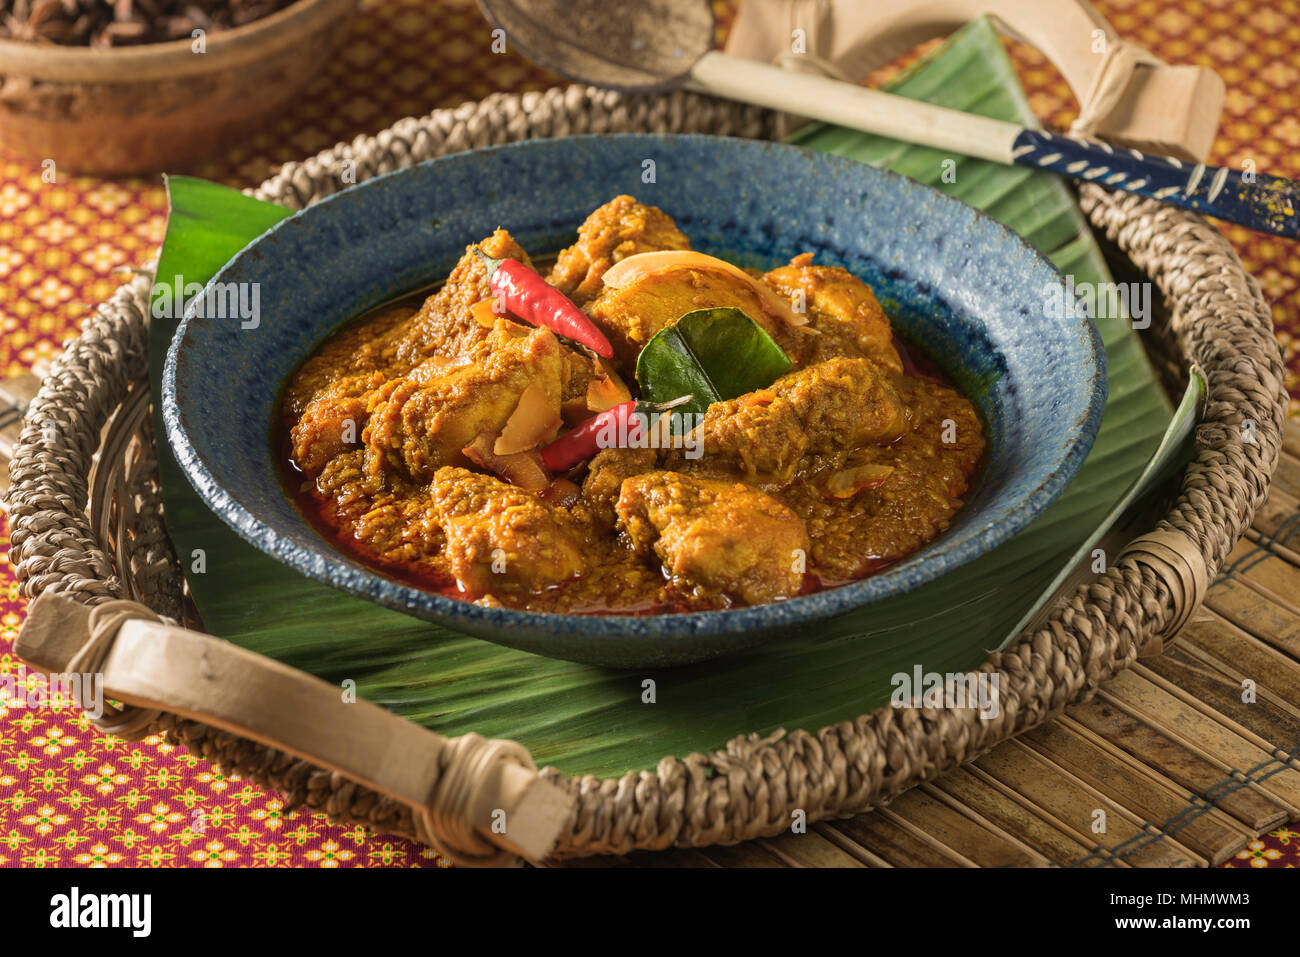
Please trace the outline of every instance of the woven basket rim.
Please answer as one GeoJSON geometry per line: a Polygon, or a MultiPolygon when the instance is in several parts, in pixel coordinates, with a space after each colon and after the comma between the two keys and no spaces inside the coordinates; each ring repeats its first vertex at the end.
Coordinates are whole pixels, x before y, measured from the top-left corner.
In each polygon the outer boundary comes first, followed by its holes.
{"type": "MultiPolygon", "coordinates": [[[[549,767],[541,775],[574,795],[574,809],[555,850],[556,857],[723,843],[776,833],[789,827],[791,807],[804,810],[809,821],[871,809],[1081,701],[1187,619],[1202,595],[1189,582],[1213,577],[1264,497],[1279,454],[1286,403],[1282,362],[1263,295],[1223,237],[1196,215],[1089,184],[1080,188],[1080,204],[1088,220],[1155,282],[1171,306],[1169,329],[1190,361],[1205,370],[1209,398],[1178,498],[1148,537],[1157,543],[1129,549],[1101,578],[1082,586],[1041,628],[1023,634],[978,669],[1007,675],[1008,705],[998,719],[978,725],[939,709],[881,709],[815,732],[739,737],[712,754],[665,757],[654,772],[628,772],[618,779],[570,778],[549,767]],[[1186,552],[1194,574],[1170,561],[1165,551],[1186,552]],[[1242,441],[1244,421],[1252,420],[1251,441],[1242,441]]],[[[179,570],[160,520],[147,416],[139,416],[113,448],[132,447],[134,458],[108,457],[116,478],[95,477],[99,489],[116,486],[117,518],[98,500],[99,525],[133,523],[131,547],[114,552],[112,539],[96,533],[84,512],[100,430],[146,374],[149,274],[139,274],[101,306],[50,371],[28,413],[11,470],[11,541],[22,595],[57,590],[92,605],[121,597],[139,597],[173,618],[180,610],[179,570]],[[58,421],[54,447],[47,447],[42,421],[58,421]]],[[[771,138],[777,118],[766,111],[680,91],[636,96],[574,85],[539,93],[501,94],[398,124],[284,167],[249,194],[298,209],[342,188],[339,172],[350,163],[357,182],[425,159],[478,146],[548,135],[614,131],[705,132],[771,138]]],[[[408,810],[348,781],[276,751],[165,713],[134,735],[167,730],[195,753],[344,821],[440,844],[413,823],[408,810]]]]}

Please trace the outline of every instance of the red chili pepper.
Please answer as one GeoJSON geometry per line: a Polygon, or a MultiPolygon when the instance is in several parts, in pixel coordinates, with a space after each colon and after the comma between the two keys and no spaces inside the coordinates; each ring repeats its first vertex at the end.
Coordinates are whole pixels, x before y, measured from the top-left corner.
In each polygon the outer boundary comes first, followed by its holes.
{"type": "Polygon", "coordinates": [[[472,249],[488,268],[490,285],[495,295],[511,313],[533,324],[547,327],[559,334],[589,347],[599,356],[608,359],[613,357],[613,349],[608,339],[577,306],[558,290],[549,284],[536,272],[517,260],[492,258],[476,246],[472,249]]]}
{"type": "Polygon", "coordinates": [[[614,429],[613,435],[626,434],[631,438],[631,428],[640,429],[640,420],[627,421],[634,414],[638,403],[634,401],[628,401],[614,406],[587,420],[569,432],[555,440],[541,450],[541,456],[548,469],[554,474],[563,473],[578,463],[594,456],[599,450],[599,436],[607,430],[614,429]]]}
{"type": "Polygon", "coordinates": [[[693,396],[688,395],[665,403],[648,403],[633,400],[618,404],[589,419],[543,448],[540,453],[544,463],[553,474],[559,474],[592,457],[604,447],[600,443],[601,434],[611,434],[619,439],[626,438],[630,447],[643,441],[646,419],[642,417],[651,412],[663,412],[689,401],[693,396]]]}

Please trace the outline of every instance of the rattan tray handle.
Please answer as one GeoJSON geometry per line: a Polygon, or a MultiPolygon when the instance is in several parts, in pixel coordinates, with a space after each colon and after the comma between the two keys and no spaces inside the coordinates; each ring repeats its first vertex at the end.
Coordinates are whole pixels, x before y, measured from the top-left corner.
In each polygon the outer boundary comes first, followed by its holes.
{"type": "Polygon", "coordinates": [[[194,719],[302,758],[410,806],[422,838],[456,863],[501,864],[520,856],[537,862],[548,855],[572,811],[573,797],[540,778],[526,749],[512,742],[486,739],[474,734],[447,739],[321,680],[217,638],[167,623],[142,604],[118,599],[92,608],[53,593],[43,593],[31,603],[27,620],[15,644],[15,654],[39,673],[102,676],[102,695],[129,706],[124,710],[106,707],[98,722],[104,731],[128,732],[133,724],[146,724],[163,711],[194,719]]]}

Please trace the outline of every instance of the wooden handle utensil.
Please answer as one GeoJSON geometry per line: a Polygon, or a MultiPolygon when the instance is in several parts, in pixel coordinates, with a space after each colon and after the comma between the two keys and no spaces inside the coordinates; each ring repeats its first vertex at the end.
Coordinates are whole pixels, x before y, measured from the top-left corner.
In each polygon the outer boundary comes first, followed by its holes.
{"type": "MultiPolygon", "coordinates": [[[[659,89],[678,86],[872,133],[1010,165],[1022,165],[1135,193],[1269,233],[1294,238],[1300,235],[1300,183],[1251,171],[1243,172],[1088,139],[1045,132],[896,96],[812,72],[787,69],[713,50],[713,17],[708,3],[700,0],[648,0],[628,5],[582,0],[478,0],[488,19],[505,32],[506,41],[535,61],[579,81],[626,90],[659,89]]],[[[1007,7],[1036,36],[1048,36],[1043,14],[1031,15],[1019,0],[947,0],[937,5],[940,21],[977,6],[1007,7]]],[[[1100,19],[1075,0],[1057,0],[1101,33],[1106,42],[1119,42],[1100,19]]],[[[1206,93],[1205,109],[1217,117],[1220,99],[1200,75],[1183,75],[1183,87],[1206,93]]],[[[1112,77],[1103,100],[1114,100],[1123,77],[1112,77]]],[[[1199,123],[1195,136],[1199,147],[1214,124],[1199,123]]],[[[928,21],[921,16],[906,18],[908,29],[918,29],[928,21]]],[[[1184,131],[1181,141],[1175,133],[1161,134],[1183,143],[1193,134],[1184,131]]],[[[791,2],[788,9],[796,15],[802,5],[791,2]]],[[[1075,83],[1081,83],[1081,70],[1075,67],[1075,83]]]]}
{"type": "Polygon", "coordinates": [[[1094,181],[1265,232],[1292,238],[1300,237],[1300,184],[1293,180],[1149,154],[1097,140],[1088,141],[937,106],[808,73],[796,72],[718,52],[707,52],[691,67],[688,88],[793,113],[843,126],[1001,163],[1049,170],[1080,181],[1094,181]]]}

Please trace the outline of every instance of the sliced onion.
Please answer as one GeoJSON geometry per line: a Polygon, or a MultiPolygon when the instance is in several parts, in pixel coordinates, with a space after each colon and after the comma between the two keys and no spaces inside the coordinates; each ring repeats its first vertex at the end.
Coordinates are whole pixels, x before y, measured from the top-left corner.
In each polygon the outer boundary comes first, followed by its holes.
{"type": "Polygon", "coordinates": [[[539,497],[550,504],[565,508],[571,508],[581,498],[581,490],[579,486],[566,478],[561,477],[556,479],[539,493],[539,497]]]}
{"type": "Polygon", "coordinates": [[[610,367],[599,360],[596,367],[598,374],[589,380],[586,397],[587,410],[594,413],[599,413],[631,399],[630,391],[621,377],[610,367]]]}
{"type": "Polygon", "coordinates": [[[509,455],[535,448],[553,438],[563,423],[555,403],[539,383],[533,382],[522,393],[515,409],[507,421],[494,445],[493,452],[499,456],[509,455]]]}
{"type": "Polygon", "coordinates": [[[832,498],[847,499],[865,490],[878,487],[895,471],[891,465],[867,464],[841,470],[831,475],[825,484],[825,490],[832,498]]]}
{"type": "Polygon", "coordinates": [[[495,433],[484,431],[478,435],[473,443],[461,451],[475,465],[527,491],[540,492],[551,484],[551,477],[544,464],[539,453],[535,450],[503,455],[496,454],[493,449],[498,439],[495,433]]]}
{"type": "Polygon", "coordinates": [[[804,326],[808,317],[796,315],[791,304],[762,282],[729,262],[692,250],[665,250],[632,255],[616,263],[605,272],[602,278],[605,285],[617,289],[648,276],[684,269],[722,272],[747,284],[759,297],[768,313],[792,326],[804,326]]]}

